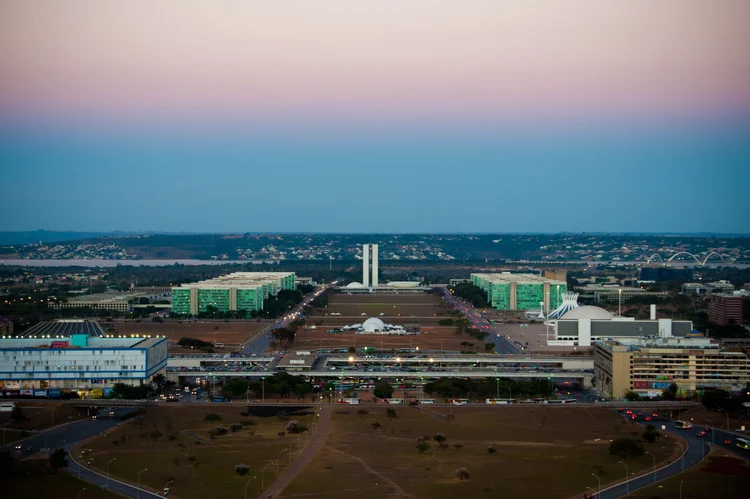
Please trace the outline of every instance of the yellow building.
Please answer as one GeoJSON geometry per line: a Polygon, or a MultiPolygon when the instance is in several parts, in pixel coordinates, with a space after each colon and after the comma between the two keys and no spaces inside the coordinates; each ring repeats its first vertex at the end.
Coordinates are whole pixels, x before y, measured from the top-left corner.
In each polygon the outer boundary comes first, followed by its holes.
{"type": "Polygon", "coordinates": [[[745,353],[720,350],[718,345],[705,338],[671,338],[667,340],[640,340],[630,345],[617,341],[597,342],[595,348],[595,383],[601,394],[614,399],[621,399],[630,390],[642,396],[651,397],[659,395],[673,383],[677,384],[679,397],[688,397],[706,389],[717,388],[728,390],[743,388],[750,380],[750,360],[745,353]]]}

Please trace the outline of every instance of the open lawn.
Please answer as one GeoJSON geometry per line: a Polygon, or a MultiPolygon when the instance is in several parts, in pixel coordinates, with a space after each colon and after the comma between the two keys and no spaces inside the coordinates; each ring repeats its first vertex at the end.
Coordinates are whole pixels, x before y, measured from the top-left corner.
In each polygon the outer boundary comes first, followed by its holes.
{"type": "Polygon", "coordinates": [[[121,495],[109,492],[87,482],[79,480],[65,471],[59,473],[48,467],[46,460],[29,460],[23,462],[6,466],[0,474],[2,482],[2,497],[10,499],[67,498],[77,498],[80,491],[80,499],[111,499],[122,498],[121,495]],[[81,492],[85,487],[86,491],[81,492]]]}
{"type": "Polygon", "coordinates": [[[721,449],[712,452],[708,457],[706,462],[668,479],[651,486],[635,491],[626,497],[631,498],[654,499],[676,499],[681,498],[690,499],[738,498],[747,496],[747,480],[750,475],[750,462],[736,457],[721,449]],[[680,482],[682,482],[682,496],[680,496],[680,482]]]}
{"type": "Polygon", "coordinates": [[[335,294],[330,296],[328,307],[322,310],[318,309],[317,314],[324,314],[339,313],[343,316],[360,316],[361,313],[365,313],[369,316],[377,316],[381,313],[388,317],[446,317],[451,310],[444,302],[441,297],[425,293],[413,294],[335,294]]]}
{"type": "MultiPolygon", "coordinates": [[[[245,407],[198,407],[181,405],[177,407],[163,406],[149,409],[145,418],[122,425],[111,433],[86,443],[83,447],[93,449],[85,454],[93,457],[93,463],[101,472],[106,473],[106,464],[113,458],[118,459],[109,466],[112,475],[135,484],[139,470],[149,469],[141,475],[141,483],[155,490],[162,490],[165,483],[174,479],[174,485],[170,487],[170,496],[184,499],[214,497],[242,497],[244,485],[252,476],[259,476],[248,488],[248,496],[257,495],[261,490],[261,471],[266,464],[275,461],[281,451],[291,448],[296,456],[299,444],[304,448],[305,436],[290,434],[280,437],[277,432],[285,431],[287,423],[276,417],[250,417],[240,415],[245,407]],[[240,431],[211,439],[210,431],[217,426],[229,426],[243,421],[247,424],[240,431]],[[248,465],[250,469],[245,478],[236,473],[234,467],[239,464],[248,465]],[[217,413],[221,418],[221,422],[211,423],[203,420],[208,413],[217,413]],[[150,434],[156,430],[163,435],[153,441],[150,434]]],[[[313,420],[312,410],[309,415],[293,415],[289,418],[306,425],[313,420]]],[[[276,466],[270,466],[264,476],[266,486],[276,477],[276,466]]],[[[289,464],[289,450],[281,454],[280,472],[289,464]]]]}
{"type": "MultiPolygon", "coordinates": [[[[640,438],[643,428],[606,409],[565,408],[481,408],[477,407],[430,408],[398,407],[391,423],[386,416],[386,408],[343,408],[336,410],[325,446],[304,471],[284,492],[284,498],[369,498],[398,497],[424,498],[525,497],[566,498],[583,494],[586,486],[597,486],[591,473],[599,474],[604,484],[621,479],[623,472],[618,457],[608,454],[609,440],[622,437],[640,438]],[[422,436],[429,437],[430,448],[421,455],[416,448],[417,439],[422,436]],[[442,449],[432,438],[439,431],[446,436],[447,449],[442,449]],[[466,466],[470,474],[469,480],[458,480],[455,470],[466,466]],[[446,419],[451,413],[456,417],[451,423],[446,419]],[[497,452],[488,453],[490,444],[497,452]],[[379,424],[381,429],[374,429],[373,423],[379,424]]],[[[665,437],[653,444],[645,444],[645,450],[654,453],[658,462],[679,456],[679,445],[673,437],[665,437]]],[[[627,460],[631,473],[651,469],[651,456],[627,460]]]]}
{"type": "Polygon", "coordinates": [[[215,343],[223,343],[227,345],[237,345],[244,342],[265,326],[268,322],[246,321],[233,321],[229,322],[217,321],[204,322],[176,321],[169,320],[162,323],[143,321],[139,323],[133,321],[113,323],[115,334],[123,334],[160,335],[167,336],[172,343],[183,337],[188,337],[215,343]]]}
{"type": "Polygon", "coordinates": [[[477,352],[484,352],[484,342],[467,335],[456,335],[454,327],[426,326],[420,327],[420,334],[404,336],[388,335],[372,335],[356,334],[352,332],[328,333],[328,327],[322,326],[315,330],[300,329],[295,340],[295,349],[304,350],[313,350],[321,348],[339,348],[350,347],[361,348],[367,346],[384,350],[419,347],[420,350],[435,350],[458,351],[466,349],[473,350],[475,347],[477,352]],[[474,347],[460,346],[462,342],[474,343],[474,347]]]}

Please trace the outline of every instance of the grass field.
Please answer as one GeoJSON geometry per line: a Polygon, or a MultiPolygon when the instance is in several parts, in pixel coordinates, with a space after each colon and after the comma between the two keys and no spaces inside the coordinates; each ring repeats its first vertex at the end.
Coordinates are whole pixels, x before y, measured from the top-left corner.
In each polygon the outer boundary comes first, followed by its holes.
{"type": "Polygon", "coordinates": [[[377,316],[381,313],[389,317],[445,317],[451,309],[444,302],[441,297],[424,293],[414,294],[397,294],[337,294],[330,296],[328,307],[322,311],[318,309],[323,314],[339,313],[343,316],[360,316],[361,313],[365,313],[369,316],[377,316]]]}
{"type": "Polygon", "coordinates": [[[747,479],[750,475],[750,464],[745,460],[740,459],[723,450],[719,449],[712,452],[708,457],[706,462],[699,465],[671,478],[632,493],[626,497],[631,498],[654,499],[680,499],[680,481],[683,489],[682,497],[686,499],[700,499],[733,498],[747,497],[747,479]]]}
{"type": "Polygon", "coordinates": [[[484,352],[484,342],[465,335],[455,335],[455,327],[424,326],[420,328],[421,334],[405,336],[385,335],[363,335],[352,332],[330,333],[325,325],[314,331],[308,330],[299,330],[295,342],[295,348],[303,350],[314,350],[320,348],[340,348],[352,346],[358,348],[367,346],[382,349],[414,348],[418,346],[420,350],[441,350],[454,351],[466,349],[459,344],[463,342],[473,343],[478,352],[484,352]]]}
{"type": "MultiPolygon", "coordinates": [[[[343,409],[336,411],[326,444],[311,463],[283,494],[284,498],[356,498],[360,499],[404,496],[415,498],[533,497],[566,498],[584,494],[586,486],[597,486],[591,473],[599,474],[604,484],[621,479],[623,469],[619,458],[608,454],[608,440],[625,436],[639,438],[643,427],[625,421],[614,412],[601,409],[566,408],[517,408],[506,410],[487,408],[453,408],[454,420],[450,424],[445,418],[451,409],[427,409],[423,412],[412,407],[399,407],[392,423],[386,418],[386,408],[370,408],[366,414],[358,414],[362,409],[343,409]],[[448,448],[444,451],[432,440],[430,450],[421,455],[415,446],[420,435],[432,436],[441,431],[447,439],[448,448]],[[455,470],[465,466],[471,474],[470,480],[458,480],[455,470]],[[380,423],[382,430],[373,430],[373,422],[380,423]],[[487,453],[488,445],[492,445],[496,453],[487,453]],[[464,445],[459,450],[452,446],[456,443],[464,445]]],[[[653,453],[659,463],[679,454],[679,444],[672,438],[664,438],[654,444],[646,444],[646,450],[653,453]]],[[[632,473],[652,467],[651,456],[627,460],[632,473]]]]}
{"type": "Polygon", "coordinates": [[[48,467],[46,461],[28,460],[11,467],[5,467],[0,474],[0,480],[2,480],[2,497],[16,499],[61,498],[77,498],[80,491],[80,499],[110,499],[123,498],[118,494],[109,492],[87,482],[81,481],[64,471],[59,473],[48,467]]]}
{"type": "MultiPolygon", "coordinates": [[[[121,426],[115,431],[86,444],[86,448],[92,449],[93,465],[106,474],[106,463],[113,458],[118,459],[111,464],[110,471],[113,476],[135,483],[140,469],[149,469],[141,475],[141,483],[155,490],[161,490],[166,482],[175,480],[169,494],[183,499],[214,497],[242,497],[244,485],[252,476],[259,476],[248,488],[249,497],[261,492],[261,469],[268,463],[276,460],[279,452],[292,447],[295,455],[300,442],[304,448],[305,436],[298,442],[298,435],[279,436],[278,432],[284,431],[287,423],[274,416],[265,418],[242,416],[243,407],[153,407],[142,422],[136,421],[121,426]],[[217,426],[225,426],[243,421],[253,422],[241,430],[211,439],[209,431],[217,426]],[[238,464],[247,464],[251,471],[244,477],[238,476],[233,467],[238,464]],[[217,423],[204,422],[205,415],[212,412],[219,414],[223,420],[217,423]],[[164,435],[155,442],[149,435],[156,429],[164,435]],[[174,440],[169,440],[166,435],[174,435],[174,440]]],[[[276,477],[276,466],[270,466],[264,476],[266,486],[276,477]]],[[[313,414],[289,417],[305,424],[312,422],[313,414]]],[[[289,464],[289,450],[281,455],[280,472],[289,464]]]]}

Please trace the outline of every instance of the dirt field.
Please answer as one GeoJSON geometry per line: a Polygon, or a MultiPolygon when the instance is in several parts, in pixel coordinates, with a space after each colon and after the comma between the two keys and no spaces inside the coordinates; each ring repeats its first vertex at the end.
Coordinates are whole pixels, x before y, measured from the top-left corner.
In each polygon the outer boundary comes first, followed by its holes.
{"type": "Polygon", "coordinates": [[[682,482],[683,498],[700,499],[729,498],[747,497],[747,478],[750,474],[750,464],[745,460],[740,459],[723,450],[719,449],[711,453],[706,462],[681,474],[648,487],[639,490],[627,496],[629,498],[635,498],[650,499],[656,497],[663,499],[679,499],[680,495],[680,482],[682,482]]]}
{"type": "Polygon", "coordinates": [[[147,321],[139,322],[131,321],[127,322],[117,322],[112,324],[116,332],[113,334],[128,334],[166,335],[172,343],[183,337],[188,337],[215,343],[223,343],[227,345],[237,345],[243,342],[265,326],[267,322],[247,321],[240,322],[206,321],[193,322],[187,321],[167,321],[163,323],[158,323],[147,321]]]}
{"type": "MultiPolygon", "coordinates": [[[[566,408],[515,408],[508,410],[493,408],[453,408],[454,421],[450,424],[445,418],[451,409],[424,409],[399,407],[391,424],[386,416],[386,408],[344,409],[336,411],[325,447],[283,494],[283,498],[359,498],[407,497],[416,498],[494,497],[532,497],[565,498],[582,496],[586,486],[596,486],[595,472],[602,478],[603,485],[620,479],[623,471],[618,458],[608,454],[609,439],[624,437],[640,438],[642,427],[625,421],[614,412],[601,409],[566,408]],[[443,450],[430,438],[430,449],[421,455],[415,446],[419,436],[432,436],[441,431],[447,439],[448,448],[443,450]],[[470,472],[470,480],[458,480],[455,470],[465,466],[470,472]],[[489,444],[497,451],[491,454],[487,451],[489,444]],[[380,423],[381,429],[375,430],[372,423],[380,423]]],[[[679,445],[671,436],[653,444],[646,444],[646,450],[653,453],[659,462],[679,455],[679,445]]],[[[652,465],[651,457],[646,455],[628,462],[631,472],[650,469],[652,465]]]]}
{"type": "MultiPolygon", "coordinates": [[[[40,430],[46,429],[53,426],[53,410],[54,412],[54,425],[58,425],[72,421],[80,420],[83,416],[81,411],[67,405],[48,403],[41,403],[37,401],[30,400],[28,401],[22,401],[18,404],[21,409],[25,419],[17,422],[9,423],[5,430],[5,444],[10,443],[21,438],[21,431],[40,430]]],[[[0,417],[0,425],[5,425],[10,419],[10,413],[2,413],[2,417],[0,417]]]]}
{"type": "Polygon", "coordinates": [[[81,499],[122,499],[121,495],[106,491],[87,482],[79,480],[67,472],[58,473],[47,465],[46,460],[29,460],[18,464],[12,468],[5,468],[0,473],[0,479],[2,483],[3,497],[17,499],[56,498],[76,498],[83,488],[87,489],[79,495],[81,499]]]}
{"type": "Polygon", "coordinates": [[[456,336],[454,327],[427,326],[421,327],[421,334],[405,336],[385,335],[365,335],[352,332],[328,333],[329,326],[322,326],[314,331],[302,329],[298,331],[294,348],[302,350],[314,350],[320,348],[339,348],[350,347],[361,348],[367,346],[380,349],[419,348],[420,350],[447,351],[457,351],[476,348],[480,352],[484,352],[484,343],[472,337],[464,335],[456,336]],[[460,346],[461,342],[473,343],[474,347],[460,346]]]}
{"type": "Polygon", "coordinates": [[[368,317],[378,316],[382,313],[386,317],[396,318],[401,317],[405,318],[410,316],[426,318],[447,316],[450,308],[445,305],[441,297],[424,293],[425,294],[338,294],[330,296],[328,308],[315,315],[338,313],[345,317],[354,317],[366,313],[368,317]]]}
{"type": "MultiPolygon", "coordinates": [[[[279,471],[289,465],[289,448],[297,455],[298,443],[304,448],[304,435],[298,442],[298,435],[288,434],[281,438],[277,432],[285,431],[286,423],[274,416],[265,418],[242,416],[243,407],[182,407],[160,407],[151,409],[144,424],[136,421],[120,426],[116,431],[87,443],[84,447],[92,449],[93,462],[103,473],[109,460],[116,457],[110,468],[112,475],[135,483],[139,469],[149,469],[141,475],[141,482],[154,490],[161,490],[167,481],[174,480],[174,485],[170,487],[170,496],[182,499],[214,497],[243,497],[244,486],[251,477],[258,476],[248,487],[248,497],[257,497],[261,490],[261,471],[266,464],[276,460],[282,450],[279,471]],[[243,421],[251,421],[252,425],[245,426],[239,431],[211,439],[209,433],[216,426],[228,426],[243,421]],[[222,421],[215,423],[204,422],[205,415],[212,412],[221,415],[222,421]],[[234,467],[238,464],[247,464],[251,470],[243,477],[236,473],[234,467]],[[155,441],[149,437],[155,428],[163,435],[155,441]],[[174,435],[175,440],[169,440],[167,435],[174,435]]],[[[276,476],[276,466],[271,466],[265,471],[264,478],[266,487],[276,476]]],[[[307,425],[314,418],[312,414],[289,417],[307,425]]]]}

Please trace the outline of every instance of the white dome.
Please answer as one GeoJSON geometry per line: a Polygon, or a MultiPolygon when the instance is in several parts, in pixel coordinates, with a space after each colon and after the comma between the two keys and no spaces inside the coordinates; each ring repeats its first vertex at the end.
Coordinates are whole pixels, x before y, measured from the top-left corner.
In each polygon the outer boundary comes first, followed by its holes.
{"type": "Polygon", "coordinates": [[[347,288],[362,288],[365,286],[361,283],[357,282],[352,282],[345,286],[347,288]]]}
{"type": "Polygon", "coordinates": [[[380,319],[376,318],[368,318],[362,325],[362,330],[369,333],[374,332],[379,332],[385,330],[385,325],[380,319]]]}
{"type": "Polygon", "coordinates": [[[562,320],[575,319],[584,319],[605,320],[612,319],[614,315],[601,307],[591,306],[581,306],[567,312],[559,318],[562,320]]]}

